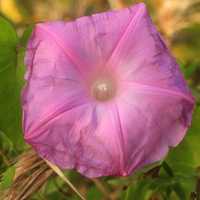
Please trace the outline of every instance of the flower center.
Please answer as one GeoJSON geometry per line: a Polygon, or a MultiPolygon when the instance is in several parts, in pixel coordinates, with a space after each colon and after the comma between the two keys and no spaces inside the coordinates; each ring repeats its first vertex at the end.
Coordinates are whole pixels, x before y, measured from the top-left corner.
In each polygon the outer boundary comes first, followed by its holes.
{"type": "Polygon", "coordinates": [[[110,99],[115,95],[116,91],[116,89],[114,83],[110,80],[104,79],[102,79],[97,81],[93,84],[92,89],[92,94],[95,99],[99,101],[106,101],[110,99]]]}

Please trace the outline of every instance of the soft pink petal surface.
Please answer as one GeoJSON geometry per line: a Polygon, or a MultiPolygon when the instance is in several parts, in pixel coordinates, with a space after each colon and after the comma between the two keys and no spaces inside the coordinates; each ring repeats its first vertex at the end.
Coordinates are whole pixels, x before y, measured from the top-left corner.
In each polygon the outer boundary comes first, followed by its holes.
{"type": "Polygon", "coordinates": [[[180,72],[177,64],[153,25],[147,13],[145,6],[141,3],[126,9],[98,14],[87,17],[83,17],[72,22],[52,22],[37,24],[28,45],[25,61],[27,68],[26,78],[27,82],[23,92],[24,134],[25,140],[35,148],[41,156],[49,160],[64,169],[75,169],[87,177],[95,177],[113,175],[128,175],[138,168],[164,158],[169,148],[177,145],[183,138],[191,121],[194,100],[180,72]],[[103,102],[97,101],[91,96],[91,85],[93,80],[97,79],[102,76],[110,77],[116,80],[117,90],[116,95],[108,101],[103,102]]]}

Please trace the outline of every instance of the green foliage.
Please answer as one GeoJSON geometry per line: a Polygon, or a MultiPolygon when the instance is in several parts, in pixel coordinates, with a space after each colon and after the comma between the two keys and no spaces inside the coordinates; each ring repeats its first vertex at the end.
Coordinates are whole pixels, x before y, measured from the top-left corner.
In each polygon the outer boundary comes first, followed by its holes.
{"type": "Polygon", "coordinates": [[[7,152],[10,152],[14,149],[12,141],[8,138],[6,134],[1,131],[0,132],[0,148],[7,152]]]}
{"type": "Polygon", "coordinates": [[[172,170],[166,162],[163,162],[160,169],[159,174],[155,177],[149,177],[144,176],[140,177],[133,182],[129,187],[124,198],[121,199],[132,200],[148,200],[154,197],[154,196],[158,197],[159,195],[159,200],[173,200],[177,199],[178,200],[189,200],[189,198],[191,194],[194,190],[196,182],[196,180],[194,177],[190,178],[178,175],[174,174],[172,170]]]}
{"type": "Polygon", "coordinates": [[[194,168],[199,166],[200,164],[200,156],[199,158],[200,152],[199,144],[200,138],[200,108],[198,105],[198,108],[197,106],[193,115],[193,119],[192,124],[186,136],[180,145],[176,148],[172,149],[167,159],[167,160],[175,170],[180,171],[181,168],[184,172],[188,171],[187,172],[194,168]]]}
{"type": "Polygon", "coordinates": [[[186,61],[191,61],[191,59],[196,62],[200,62],[200,56],[199,58],[200,50],[200,36],[199,38],[200,32],[200,24],[191,24],[190,26],[182,29],[174,35],[172,42],[173,47],[178,54],[186,61]]]}
{"type": "Polygon", "coordinates": [[[16,74],[17,66],[17,52],[18,38],[15,30],[10,23],[1,17],[0,18],[0,30],[4,30],[0,32],[0,112],[0,130],[6,134],[12,141],[16,148],[20,147],[20,144],[22,144],[22,137],[21,124],[20,119],[21,121],[20,96],[20,89],[18,86],[18,82],[16,74]]]}
{"type": "Polygon", "coordinates": [[[0,189],[7,189],[11,186],[15,173],[15,167],[13,166],[11,167],[10,167],[3,173],[1,182],[0,183],[0,189]]]}
{"type": "Polygon", "coordinates": [[[200,107],[197,107],[194,113],[193,117],[193,121],[191,127],[188,132],[187,135],[179,146],[174,149],[171,150],[166,160],[171,167],[172,170],[174,174],[178,177],[180,182],[181,182],[185,192],[187,198],[189,198],[191,192],[195,191],[196,184],[197,178],[197,170],[196,170],[200,165],[200,156],[199,158],[200,152],[199,144],[200,138],[200,107]]]}
{"type": "Polygon", "coordinates": [[[7,46],[10,46],[15,47],[18,41],[18,38],[15,30],[11,24],[6,20],[2,17],[0,15],[0,24],[1,30],[2,30],[4,31],[0,31],[0,41],[1,45],[4,44],[7,46]]]}
{"type": "Polygon", "coordinates": [[[147,178],[137,182],[136,184],[129,187],[126,195],[125,200],[143,200],[147,199],[151,196],[152,192],[151,187],[153,183],[153,180],[151,179],[147,179],[147,178]]]}
{"type": "Polygon", "coordinates": [[[95,187],[94,186],[90,188],[87,194],[87,200],[95,200],[93,199],[97,200],[101,200],[103,196],[101,192],[95,187]]]}

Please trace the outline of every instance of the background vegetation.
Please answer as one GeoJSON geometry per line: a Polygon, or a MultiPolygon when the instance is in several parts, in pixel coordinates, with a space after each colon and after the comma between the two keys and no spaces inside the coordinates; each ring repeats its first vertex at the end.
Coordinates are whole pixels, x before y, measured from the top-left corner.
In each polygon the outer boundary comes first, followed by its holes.
{"type": "MultiPolygon", "coordinates": [[[[165,160],[158,165],[139,172],[128,178],[106,178],[89,180],[72,171],[65,172],[65,174],[81,193],[89,200],[111,199],[132,200],[191,200],[200,199],[200,0],[145,0],[153,19],[177,59],[184,74],[192,90],[197,102],[193,118],[192,126],[184,140],[177,148],[171,150],[165,160]]],[[[32,29],[32,25],[40,21],[53,20],[59,19],[68,20],[73,19],[77,17],[107,10],[125,7],[139,1],[133,0],[0,0],[0,175],[0,199],[3,198],[3,192],[11,187],[16,176],[16,165],[11,165],[16,163],[18,156],[27,151],[28,147],[23,141],[21,125],[20,91],[24,83],[23,81],[24,69],[23,59],[27,41],[32,29]]],[[[74,200],[78,198],[74,192],[58,177],[52,174],[50,178],[39,190],[26,199],[34,200],[60,200],[65,199],[74,200]]]]}

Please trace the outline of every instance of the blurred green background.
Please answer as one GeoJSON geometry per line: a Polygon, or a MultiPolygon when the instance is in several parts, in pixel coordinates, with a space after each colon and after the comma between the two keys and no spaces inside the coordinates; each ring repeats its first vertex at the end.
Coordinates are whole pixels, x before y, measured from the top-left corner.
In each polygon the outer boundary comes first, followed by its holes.
{"type": "MultiPolygon", "coordinates": [[[[23,81],[24,69],[23,58],[27,40],[31,32],[31,25],[40,21],[55,20],[70,20],[81,16],[114,9],[118,9],[129,6],[137,2],[145,2],[154,21],[177,60],[186,79],[196,99],[196,106],[191,127],[183,142],[176,148],[171,150],[165,161],[158,166],[147,169],[143,172],[139,172],[128,178],[106,178],[89,180],[72,171],[65,173],[80,192],[84,194],[88,200],[112,199],[133,200],[191,200],[200,199],[200,0],[148,0],[144,1],[128,0],[0,0],[0,109],[0,200],[5,190],[11,187],[15,172],[15,167],[11,166],[22,152],[26,151],[27,147],[23,140],[21,126],[20,91],[24,83],[23,81]]],[[[60,200],[69,199],[74,200],[78,198],[59,177],[53,176],[42,187],[39,191],[27,199],[34,200],[60,200]]]]}

